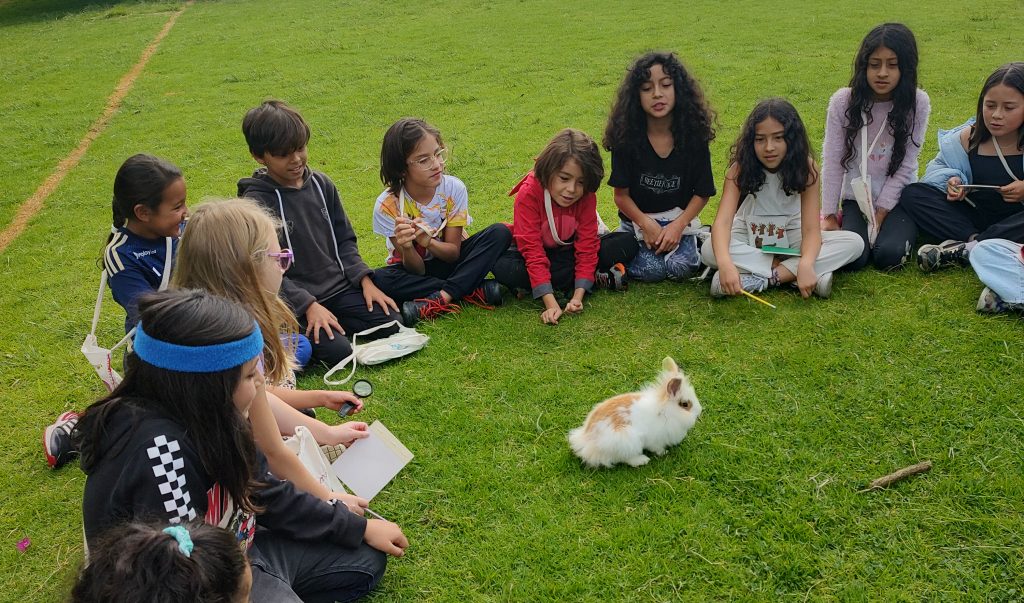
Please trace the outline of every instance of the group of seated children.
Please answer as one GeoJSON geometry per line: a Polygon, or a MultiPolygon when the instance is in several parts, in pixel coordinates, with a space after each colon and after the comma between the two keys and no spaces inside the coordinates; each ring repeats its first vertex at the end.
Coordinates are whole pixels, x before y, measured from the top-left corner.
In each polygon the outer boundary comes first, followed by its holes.
{"type": "Polygon", "coordinates": [[[182,574],[180,587],[222,593],[222,599],[262,601],[351,600],[371,590],[383,574],[386,554],[401,555],[408,543],[397,524],[363,517],[366,500],[326,488],[311,476],[280,439],[304,425],[322,446],[344,445],[367,435],[365,422],[327,425],[302,411],[362,402],[348,391],[296,391],[294,373],[306,360],[333,365],[352,354],[350,335],[379,326],[378,337],[423,320],[458,311],[462,302],[491,308],[502,303],[501,287],[541,300],[544,324],[583,311],[585,296],[597,286],[622,291],[628,281],[690,280],[705,266],[715,269],[710,293],[717,298],[790,283],[804,296],[830,297],[834,271],[874,265],[885,270],[906,264],[919,232],[939,243],[921,246],[917,260],[923,270],[970,261],[986,285],[977,309],[990,312],[1024,308],[1024,62],[997,68],[982,88],[975,119],[939,136],[940,150],[919,184],[914,182],[930,109],[928,96],[917,87],[917,46],[910,29],[891,22],[874,28],[860,44],[849,86],[834,93],[828,106],[822,167],[816,163],[806,129],[793,104],[774,97],[756,104],[733,144],[718,211],[708,236],[697,216],[716,192],[709,149],[715,120],[698,83],[673,53],[650,53],[636,60],[620,86],[604,135],[620,227],[609,233],[597,213],[596,192],[605,176],[598,143],[579,130],[565,129],[553,137],[515,188],[511,224],[493,224],[472,234],[467,188],[445,169],[448,151],[437,128],[419,119],[401,119],[386,131],[381,151],[380,177],[385,188],[373,205],[373,231],[384,238],[386,266],[374,270],[361,258],[352,226],[331,178],[306,166],[310,128],[296,110],[275,100],[248,111],[242,125],[249,152],[262,168],[238,182],[238,199],[203,204],[188,218],[185,180],[176,166],[149,155],[132,156],[115,176],[112,232],[103,261],[114,299],[126,310],[125,331],[135,329],[134,352],[125,358],[126,376],[117,389],[79,415],[69,411],[45,431],[44,444],[51,466],[60,466],[78,449],[87,478],[84,503],[85,533],[93,561],[80,577],[74,600],[102,600],[122,580],[113,557],[125,553],[182,574]],[[201,524],[220,526],[234,534],[253,569],[247,571],[201,524]],[[133,522],[157,519],[175,526],[168,531],[133,522]],[[110,534],[127,544],[113,551],[110,534]],[[209,571],[185,565],[204,559],[209,571]]]}

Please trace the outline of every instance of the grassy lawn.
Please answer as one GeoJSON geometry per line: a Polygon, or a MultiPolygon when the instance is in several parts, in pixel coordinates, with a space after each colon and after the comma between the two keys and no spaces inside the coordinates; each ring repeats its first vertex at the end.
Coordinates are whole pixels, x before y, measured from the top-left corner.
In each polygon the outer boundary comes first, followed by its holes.
{"type": "MultiPolygon", "coordinates": [[[[421,329],[433,338],[427,349],[398,363],[359,371],[376,385],[363,419],[381,419],[417,456],[373,505],[402,526],[412,543],[405,558],[393,561],[374,601],[527,600],[1024,600],[1023,324],[1017,316],[979,316],[972,311],[981,285],[969,269],[924,276],[914,269],[888,274],[871,271],[837,277],[833,299],[803,301],[792,291],[768,292],[777,312],[741,299],[711,300],[706,283],[634,286],[626,294],[595,294],[583,315],[546,328],[533,301],[513,302],[492,313],[474,308],[421,329]],[[706,412],[684,443],[640,469],[585,470],[570,453],[564,436],[597,401],[650,380],[668,354],[690,374],[706,412]],[[934,470],[881,493],[858,493],[871,479],[927,458],[934,470]]],[[[859,39],[881,19],[877,5],[754,2],[624,3],[326,2],[200,1],[186,9],[110,123],[19,239],[0,256],[0,404],[8,423],[0,448],[0,601],[57,601],[66,593],[82,554],[81,499],[84,477],[75,463],[55,473],[47,468],[39,445],[42,428],[64,409],[81,409],[101,394],[102,386],[78,351],[90,319],[115,170],[130,153],[151,151],[181,166],[192,201],[234,195],[236,180],[253,170],[239,127],[245,110],[272,96],[297,105],[313,128],[309,163],[335,179],[370,264],[382,264],[385,246],[370,231],[381,137],[399,116],[420,115],[439,127],[453,151],[449,171],[467,182],[476,227],[512,217],[509,190],[556,130],[573,125],[599,137],[616,87],[632,57],[651,48],[675,49],[700,80],[720,120],[712,155],[720,186],[730,143],[757,98],[781,94],[796,104],[819,150],[828,97],[848,80],[859,39]],[[25,554],[14,547],[23,536],[33,540],[25,554]]],[[[84,134],[114,88],[180,3],[0,0],[0,157],[0,229],[84,134]]],[[[921,52],[920,80],[933,104],[922,164],[936,153],[935,129],[955,126],[973,113],[981,83],[994,67],[1020,56],[1020,0],[928,2],[887,3],[886,18],[905,22],[916,32],[921,52]]],[[[121,325],[120,309],[108,299],[101,341],[114,342],[121,325]]],[[[615,217],[609,188],[598,193],[605,219],[615,217]]],[[[717,199],[701,218],[712,221],[717,199]]],[[[300,382],[316,388],[319,374],[300,382]]]]}

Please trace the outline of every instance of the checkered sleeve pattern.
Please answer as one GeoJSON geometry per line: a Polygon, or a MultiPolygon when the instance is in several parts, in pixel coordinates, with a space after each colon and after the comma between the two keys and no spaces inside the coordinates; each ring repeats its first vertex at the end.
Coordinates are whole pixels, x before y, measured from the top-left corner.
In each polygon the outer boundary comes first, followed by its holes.
{"type": "Polygon", "coordinates": [[[153,439],[153,446],[147,448],[148,457],[153,461],[152,469],[158,483],[159,492],[163,497],[164,507],[170,518],[172,524],[193,520],[198,516],[191,499],[191,495],[186,486],[186,479],[183,471],[184,462],[179,443],[175,440],[168,440],[165,435],[159,435],[153,439]]]}

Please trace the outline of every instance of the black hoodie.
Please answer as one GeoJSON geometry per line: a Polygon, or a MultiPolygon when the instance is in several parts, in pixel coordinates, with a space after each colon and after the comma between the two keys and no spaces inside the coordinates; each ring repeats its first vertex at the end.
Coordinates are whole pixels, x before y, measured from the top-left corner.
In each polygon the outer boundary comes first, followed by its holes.
{"type": "Polygon", "coordinates": [[[87,542],[91,542],[109,526],[128,519],[160,520],[172,523],[199,519],[235,533],[239,540],[251,544],[256,525],[299,541],[327,541],[350,548],[359,546],[365,533],[366,519],[349,512],[345,506],[329,503],[296,488],[289,482],[279,480],[267,472],[265,458],[257,452],[259,472],[267,486],[254,494],[254,503],[264,509],[254,518],[235,506],[227,493],[207,474],[186,430],[177,422],[160,414],[125,403],[122,407],[112,412],[105,426],[104,440],[98,444],[99,452],[91,466],[82,468],[87,474],[83,502],[83,519],[87,542]]]}
{"type": "Polygon", "coordinates": [[[298,188],[279,185],[264,168],[260,168],[250,177],[238,181],[238,195],[255,200],[284,222],[284,229],[279,238],[282,247],[291,249],[294,255],[294,263],[285,275],[282,285],[282,295],[297,315],[301,316],[314,301],[322,301],[352,288],[359,289],[361,279],[373,273],[359,255],[355,232],[342,206],[339,194],[333,182],[324,174],[305,169],[302,186],[298,188]]]}

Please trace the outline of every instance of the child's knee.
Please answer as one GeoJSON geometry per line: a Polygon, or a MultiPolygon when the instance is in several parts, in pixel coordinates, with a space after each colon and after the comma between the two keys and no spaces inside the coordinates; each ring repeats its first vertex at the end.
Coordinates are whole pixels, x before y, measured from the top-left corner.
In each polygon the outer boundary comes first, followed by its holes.
{"type": "Polygon", "coordinates": [[[665,260],[643,245],[637,254],[629,265],[627,271],[628,276],[632,279],[643,282],[657,282],[665,279],[667,275],[665,260]]]}

